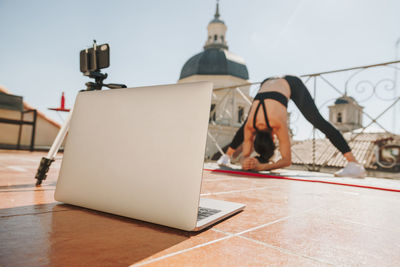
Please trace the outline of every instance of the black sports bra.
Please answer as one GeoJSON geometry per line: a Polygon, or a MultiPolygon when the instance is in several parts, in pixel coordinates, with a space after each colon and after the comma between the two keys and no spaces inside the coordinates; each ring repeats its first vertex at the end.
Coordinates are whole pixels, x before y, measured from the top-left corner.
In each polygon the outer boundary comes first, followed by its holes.
{"type": "Polygon", "coordinates": [[[268,129],[268,130],[272,130],[268,120],[266,109],[264,101],[266,99],[271,99],[275,100],[279,102],[287,108],[288,100],[284,95],[278,92],[273,91],[270,91],[266,92],[259,93],[255,96],[254,100],[259,100],[253,119],[253,126],[256,131],[259,131],[256,126],[256,116],[258,112],[260,105],[262,105],[265,119],[268,129]]]}

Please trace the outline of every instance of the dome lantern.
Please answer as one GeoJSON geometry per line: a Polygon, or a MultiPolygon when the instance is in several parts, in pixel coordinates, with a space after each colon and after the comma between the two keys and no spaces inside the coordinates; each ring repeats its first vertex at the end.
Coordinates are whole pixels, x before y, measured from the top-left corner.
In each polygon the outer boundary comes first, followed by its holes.
{"type": "Polygon", "coordinates": [[[228,49],[228,48],[225,36],[226,36],[227,27],[223,21],[219,19],[220,15],[219,10],[219,5],[218,0],[216,6],[216,11],[214,17],[215,18],[209,22],[207,29],[208,29],[208,33],[207,40],[204,46],[204,49],[217,48],[219,48],[228,49]]]}

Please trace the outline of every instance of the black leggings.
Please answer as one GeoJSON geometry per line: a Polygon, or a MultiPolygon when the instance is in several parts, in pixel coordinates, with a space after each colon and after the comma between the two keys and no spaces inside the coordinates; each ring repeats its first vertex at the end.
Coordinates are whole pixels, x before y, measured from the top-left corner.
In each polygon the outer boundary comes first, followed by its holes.
{"type": "MultiPolygon", "coordinates": [[[[343,154],[352,151],[341,133],[331,124],[323,118],[316,106],[309,92],[304,84],[300,78],[293,76],[284,76],[283,78],[289,83],[291,91],[291,98],[306,119],[316,128],[323,132],[333,145],[343,154]]],[[[247,119],[236,133],[229,147],[236,149],[243,143],[244,137],[244,127],[247,121],[247,119]]]]}

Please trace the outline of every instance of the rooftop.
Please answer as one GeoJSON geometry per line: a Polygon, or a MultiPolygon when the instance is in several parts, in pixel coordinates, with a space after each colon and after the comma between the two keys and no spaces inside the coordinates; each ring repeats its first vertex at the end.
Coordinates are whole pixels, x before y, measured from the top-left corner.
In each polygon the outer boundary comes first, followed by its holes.
{"type": "MultiPolygon", "coordinates": [[[[61,160],[54,162],[42,187],[35,187],[34,176],[41,157],[47,155],[42,152],[0,150],[0,241],[0,266],[77,266],[223,266],[333,266],[365,265],[370,266],[398,266],[400,262],[400,194],[396,192],[366,188],[375,188],[400,190],[400,181],[369,177],[364,179],[334,178],[329,174],[302,171],[280,170],[273,174],[275,178],[260,178],[244,175],[204,171],[201,195],[211,198],[246,203],[245,210],[199,233],[190,233],[122,217],[63,204],[55,201],[53,197],[61,160]],[[325,182],[340,183],[345,185],[329,184],[325,182]],[[346,185],[365,186],[363,188],[346,185]]],[[[206,163],[205,169],[216,169],[215,163],[206,163]]],[[[56,158],[61,159],[63,154],[58,154],[56,158]]]]}
{"type": "MultiPolygon", "coordinates": [[[[377,154],[376,147],[378,143],[386,144],[391,143],[387,140],[394,140],[398,145],[400,142],[400,135],[397,135],[384,132],[380,133],[359,133],[355,132],[349,132],[344,134],[345,140],[349,140],[349,144],[355,156],[359,161],[367,170],[371,174],[382,177],[400,179],[399,168],[398,164],[394,165],[393,172],[382,173],[385,169],[380,167],[377,163],[377,154]]],[[[324,138],[315,140],[315,153],[316,157],[315,164],[318,166],[324,166],[336,168],[342,168],[346,165],[346,161],[344,158],[330,142],[328,139],[324,138]]],[[[292,151],[292,160],[293,164],[304,165],[313,163],[312,153],[309,152],[313,150],[313,140],[306,140],[302,141],[293,142],[292,151]]],[[[396,156],[398,159],[398,154],[396,156]]]]}

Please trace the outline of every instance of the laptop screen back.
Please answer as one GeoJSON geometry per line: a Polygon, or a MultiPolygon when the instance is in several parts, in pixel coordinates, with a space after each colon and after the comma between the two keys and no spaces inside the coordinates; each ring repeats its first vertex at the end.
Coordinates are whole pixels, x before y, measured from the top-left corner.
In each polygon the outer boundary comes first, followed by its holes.
{"type": "Polygon", "coordinates": [[[199,198],[211,100],[212,84],[207,82],[181,84],[110,90],[102,91],[81,92],[77,97],[73,112],[55,195],[56,200],[75,205],[137,219],[191,231],[195,227],[199,198]]]}

